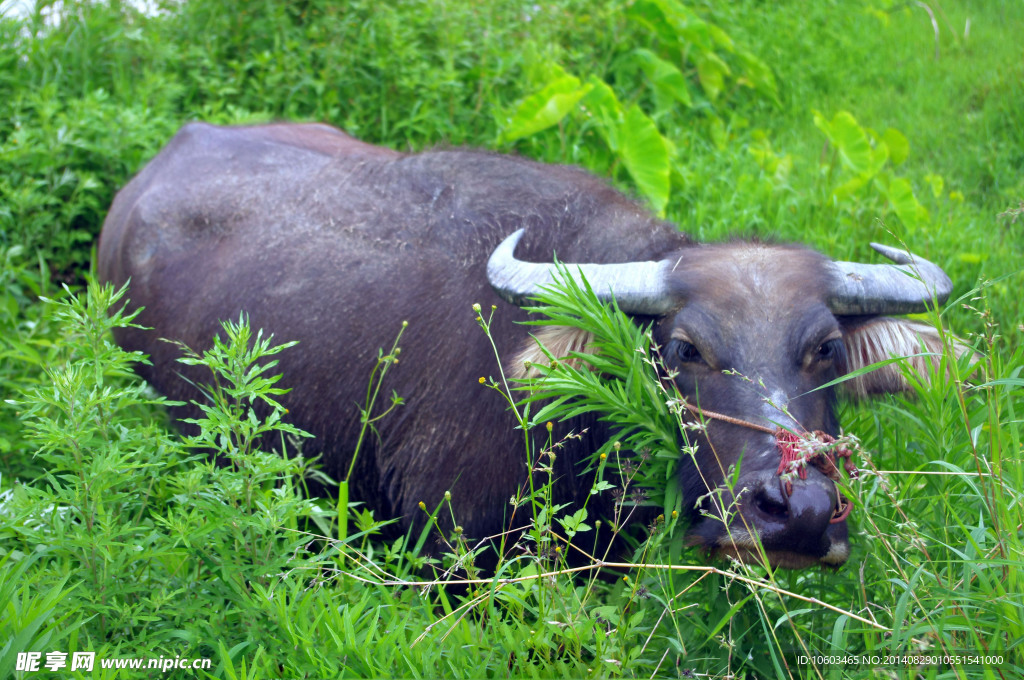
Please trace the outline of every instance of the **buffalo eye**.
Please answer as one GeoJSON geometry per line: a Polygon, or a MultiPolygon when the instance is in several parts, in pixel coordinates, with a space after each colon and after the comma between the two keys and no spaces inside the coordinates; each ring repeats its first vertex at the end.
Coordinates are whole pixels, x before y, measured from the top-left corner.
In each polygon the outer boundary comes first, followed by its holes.
{"type": "Polygon", "coordinates": [[[687,341],[677,339],[675,352],[680,361],[686,363],[690,363],[702,361],[702,357],[698,349],[691,343],[687,341]]]}
{"type": "Polygon", "coordinates": [[[838,339],[831,339],[818,346],[816,353],[816,359],[821,362],[832,362],[840,356],[841,348],[841,341],[838,339]]]}

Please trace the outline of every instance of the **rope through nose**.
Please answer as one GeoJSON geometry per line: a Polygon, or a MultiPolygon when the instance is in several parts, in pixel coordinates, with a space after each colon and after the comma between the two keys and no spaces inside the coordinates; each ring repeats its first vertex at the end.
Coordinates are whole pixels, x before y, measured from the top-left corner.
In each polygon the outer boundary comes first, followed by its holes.
{"type": "Polygon", "coordinates": [[[684,407],[696,415],[727,422],[732,424],[746,427],[769,434],[775,434],[777,429],[764,426],[741,419],[708,410],[683,402],[684,407]]]}

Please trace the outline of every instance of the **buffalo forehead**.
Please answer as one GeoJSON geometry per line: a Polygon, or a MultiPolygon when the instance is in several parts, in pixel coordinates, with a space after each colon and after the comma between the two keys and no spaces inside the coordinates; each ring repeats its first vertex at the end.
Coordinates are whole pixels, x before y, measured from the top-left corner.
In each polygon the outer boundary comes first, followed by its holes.
{"type": "Polygon", "coordinates": [[[801,247],[750,243],[700,245],[686,249],[678,258],[672,273],[672,286],[684,302],[677,320],[685,326],[691,322],[695,327],[685,329],[692,333],[713,335],[708,341],[724,343],[723,350],[743,339],[758,338],[758,346],[787,345],[800,341],[794,335],[794,328],[810,327],[815,316],[829,317],[824,301],[828,280],[827,270],[828,260],[819,254],[801,247]]]}

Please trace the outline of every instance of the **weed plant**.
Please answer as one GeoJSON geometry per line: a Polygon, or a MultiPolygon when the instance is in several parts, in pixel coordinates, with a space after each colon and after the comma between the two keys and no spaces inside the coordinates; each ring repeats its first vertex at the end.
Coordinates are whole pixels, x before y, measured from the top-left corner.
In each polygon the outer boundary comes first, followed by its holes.
{"type": "MultiPolygon", "coordinates": [[[[556,0],[552,2],[210,2],[169,3],[154,17],[121,3],[65,1],[59,9],[43,2],[26,18],[0,17],[0,582],[0,678],[14,673],[18,651],[95,651],[99,657],[209,657],[213,668],[181,677],[847,677],[1008,678],[1022,675],[1022,379],[1019,203],[1024,197],[1024,68],[1017,34],[1024,12],[1017,2],[962,0],[941,3],[556,0]],[[680,514],[668,448],[686,446],[671,404],[636,349],[650,347],[644,332],[577,290],[540,302],[537,319],[580,324],[606,338],[602,353],[563,373],[561,408],[596,408],[623,428],[586,470],[596,494],[622,494],[615,518],[551,503],[550,461],[559,451],[544,423],[567,414],[548,402],[531,402],[499,376],[484,387],[503,391],[521,418],[524,460],[536,482],[515,498],[518,538],[495,537],[499,566],[490,574],[474,566],[491,544],[469,543],[458,531],[459,497],[427,509],[427,531],[383,541],[378,521],[361,507],[304,497],[299,488],[316,463],[278,450],[316,452],[274,400],[289,378],[276,379],[272,363],[280,349],[241,319],[227,324],[210,351],[185,356],[211,370],[197,436],[185,439],[167,424],[162,402],[130,372],[138,357],[115,347],[109,331],[134,320],[121,312],[127,293],[88,283],[93,244],[113,195],[186,121],[233,123],[286,119],[330,122],[365,140],[405,151],[440,145],[475,145],[588,168],[605,175],[701,240],[738,236],[802,241],[839,259],[869,258],[868,241],[902,242],[945,267],[956,284],[954,299],[928,322],[953,328],[976,353],[973,367],[947,349],[940,369],[905,395],[840,407],[843,426],[863,441],[862,478],[843,489],[852,500],[850,561],[838,571],[774,572],[704,559],[680,547],[680,514]],[[813,655],[998,656],[1003,664],[842,664],[814,662],[813,655]],[[636,550],[633,562],[598,575],[604,553],[581,565],[566,555],[595,552],[593,536],[611,525],[636,550]],[[664,519],[627,532],[632,492],[642,486],[664,519]],[[624,468],[629,452],[645,447],[652,458],[624,468]]],[[[387,428],[388,419],[364,404],[366,425],[387,428]]],[[[94,676],[138,677],[116,668],[94,676]]]]}

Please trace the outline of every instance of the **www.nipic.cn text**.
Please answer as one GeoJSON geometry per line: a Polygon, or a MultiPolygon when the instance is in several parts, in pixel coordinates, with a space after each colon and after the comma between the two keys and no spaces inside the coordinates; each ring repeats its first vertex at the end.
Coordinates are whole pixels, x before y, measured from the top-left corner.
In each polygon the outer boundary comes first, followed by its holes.
{"type": "Polygon", "coordinates": [[[44,671],[92,671],[97,667],[103,669],[157,670],[164,672],[172,670],[210,670],[212,661],[207,658],[185,658],[161,656],[157,658],[140,657],[120,658],[96,658],[95,652],[77,652],[69,653],[58,651],[46,652],[21,652],[17,654],[15,670],[27,672],[44,671]]]}

